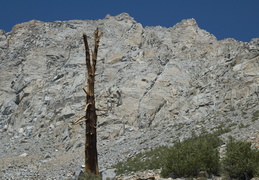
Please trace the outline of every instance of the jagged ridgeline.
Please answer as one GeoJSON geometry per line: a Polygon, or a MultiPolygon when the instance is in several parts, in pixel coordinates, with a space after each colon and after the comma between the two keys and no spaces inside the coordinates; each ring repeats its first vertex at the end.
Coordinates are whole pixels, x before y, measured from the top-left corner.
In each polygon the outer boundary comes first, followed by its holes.
{"type": "MultiPolygon", "coordinates": [[[[106,169],[115,163],[139,152],[163,145],[171,145],[176,141],[186,139],[194,133],[213,132],[221,128],[230,129],[225,136],[231,135],[242,140],[258,140],[254,135],[259,128],[259,86],[259,39],[253,39],[249,42],[241,42],[231,39],[217,40],[215,36],[204,30],[200,29],[194,19],[187,19],[169,28],[159,26],[153,27],[144,27],[127,14],[123,13],[117,16],[108,15],[103,19],[94,21],[88,20],[80,20],[45,22],[34,20],[14,26],[11,32],[0,31],[0,140],[0,169],[4,170],[0,177],[53,177],[57,178],[66,176],[70,177],[80,164],[84,164],[83,152],[84,146],[84,126],[78,125],[74,126],[70,123],[83,115],[85,104],[85,94],[82,89],[85,85],[86,73],[82,32],[91,35],[97,27],[103,33],[100,43],[97,61],[96,80],[95,90],[97,108],[103,110],[98,113],[98,149],[100,170],[106,169]]],[[[93,37],[89,36],[89,47],[93,47],[93,37]]]]}

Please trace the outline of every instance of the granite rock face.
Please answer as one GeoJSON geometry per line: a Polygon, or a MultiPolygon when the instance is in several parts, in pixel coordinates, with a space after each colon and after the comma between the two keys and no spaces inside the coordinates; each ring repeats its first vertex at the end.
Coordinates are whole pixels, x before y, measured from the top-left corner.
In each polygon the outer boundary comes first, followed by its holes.
{"type": "Polygon", "coordinates": [[[113,163],[146,149],[161,145],[170,145],[176,140],[182,140],[188,137],[194,132],[198,134],[204,130],[211,132],[223,127],[232,129],[229,134],[242,139],[250,138],[259,127],[258,117],[259,101],[259,39],[253,39],[249,42],[239,42],[233,39],[226,39],[218,41],[216,37],[204,30],[200,29],[194,19],[187,19],[170,28],[160,27],[143,27],[127,14],[123,13],[117,16],[108,15],[103,19],[94,21],[84,20],[59,21],[48,23],[35,20],[14,26],[11,32],[0,31],[0,129],[1,133],[0,158],[6,163],[0,176],[7,177],[10,171],[8,157],[16,157],[24,153],[30,158],[35,157],[35,161],[31,160],[33,169],[24,174],[17,169],[17,173],[31,179],[37,170],[38,177],[60,178],[72,175],[78,165],[83,164],[84,126],[78,125],[74,126],[70,123],[84,114],[85,100],[85,95],[82,89],[85,85],[86,77],[86,71],[82,33],[86,33],[89,38],[90,47],[93,47],[93,33],[97,25],[103,34],[101,38],[97,66],[96,87],[97,107],[103,111],[98,112],[98,143],[100,165],[101,169],[110,167],[113,163]],[[52,166],[51,172],[45,167],[52,166]],[[58,166],[58,162],[62,162],[62,166],[58,166]],[[239,128],[242,124],[246,128],[239,128]],[[46,154],[51,154],[46,158],[46,154]]]}

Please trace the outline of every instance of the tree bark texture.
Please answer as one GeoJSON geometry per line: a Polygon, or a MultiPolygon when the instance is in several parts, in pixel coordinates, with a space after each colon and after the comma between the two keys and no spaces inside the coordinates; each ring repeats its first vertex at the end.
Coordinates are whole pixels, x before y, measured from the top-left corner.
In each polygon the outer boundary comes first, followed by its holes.
{"type": "Polygon", "coordinates": [[[86,98],[85,119],[86,130],[85,151],[85,173],[93,173],[99,175],[98,161],[97,152],[97,117],[95,103],[95,93],[94,88],[96,67],[96,63],[99,44],[100,37],[98,29],[98,27],[94,33],[94,50],[92,53],[92,62],[91,59],[90,52],[88,44],[87,37],[84,33],[83,38],[85,47],[86,65],[88,77],[87,78],[87,85],[85,89],[84,90],[86,94],[86,98]]]}

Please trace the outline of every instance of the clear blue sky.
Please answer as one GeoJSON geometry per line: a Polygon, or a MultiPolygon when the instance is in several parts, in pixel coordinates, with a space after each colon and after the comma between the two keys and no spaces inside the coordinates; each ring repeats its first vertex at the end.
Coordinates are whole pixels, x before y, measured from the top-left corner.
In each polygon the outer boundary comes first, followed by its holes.
{"type": "Polygon", "coordinates": [[[108,14],[113,15],[117,15],[123,12],[127,12],[138,22],[145,26],[154,26],[159,25],[167,27],[171,27],[183,19],[191,18],[195,18],[200,28],[204,29],[213,34],[220,40],[226,38],[234,38],[240,41],[249,42],[253,38],[259,37],[259,0],[1,0],[0,7],[0,28],[7,32],[11,31],[12,27],[16,24],[28,21],[34,19],[49,22],[60,20],[67,20],[78,19],[82,20],[89,19],[93,20],[102,19],[108,14]]]}

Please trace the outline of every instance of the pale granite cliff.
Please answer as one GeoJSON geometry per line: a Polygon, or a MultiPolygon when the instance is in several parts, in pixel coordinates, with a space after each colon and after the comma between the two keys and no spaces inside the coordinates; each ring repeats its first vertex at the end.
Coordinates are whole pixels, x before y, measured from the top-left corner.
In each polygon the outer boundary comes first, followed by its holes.
{"type": "Polygon", "coordinates": [[[34,20],[14,26],[11,32],[0,31],[0,140],[0,178],[51,179],[51,178],[62,179],[73,176],[74,172],[83,164],[84,134],[84,126],[77,125],[73,126],[71,122],[84,114],[85,95],[82,89],[85,85],[86,72],[82,32],[88,35],[91,48],[93,44],[93,33],[97,25],[103,33],[101,38],[97,66],[96,86],[97,104],[98,108],[107,111],[99,112],[98,123],[98,144],[100,169],[105,169],[118,161],[142,151],[161,145],[171,145],[177,140],[182,140],[190,136],[194,132],[198,134],[202,131],[213,132],[220,128],[228,128],[232,130],[224,136],[230,135],[243,140],[257,139],[254,135],[259,129],[259,39],[253,39],[249,42],[240,42],[233,39],[226,39],[218,41],[215,36],[204,30],[200,29],[194,19],[184,20],[170,28],[160,27],[144,27],[127,14],[123,13],[117,16],[108,15],[103,19],[94,21],[88,20],[80,20],[45,22],[34,20]]]}

